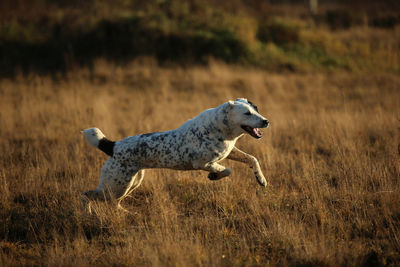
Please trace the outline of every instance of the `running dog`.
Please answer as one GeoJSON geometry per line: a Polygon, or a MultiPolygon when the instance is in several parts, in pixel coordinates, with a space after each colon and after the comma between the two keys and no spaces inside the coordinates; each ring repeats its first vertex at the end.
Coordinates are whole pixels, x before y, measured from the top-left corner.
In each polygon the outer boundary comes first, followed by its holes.
{"type": "Polygon", "coordinates": [[[144,179],[144,169],[155,168],[166,168],[178,170],[203,170],[209,172],[208,176],[209,180],[218,180],[231,174],[231,169],[220,165],[219,162],[225,158],[245,163],[252,169],[259,184],[267,187],[267,181],[262,172],[258,161],[255,157],[244,152],[235,147],[236,141],[246,133],[257,139],[263,137],[259,128],[266,128],[269,124],[268,120],[259,114],[257,107],[251,102],[244,98],[240,98],[233,101],[229,101],[215,108],[206,110],[194,118],[186,122],[178,128],[170,131],[151,133],[128,137],[116,142],[108,140],[98,128],[90,128],[82,131],[88,143],[93,146],[98,148],[110,156],[101,170],[100,183],[96,189],[82,193],[82,205],[90,212],[89,200],[104,200],[111,196],[118,200],[118,207],[121,208],[120,201],[138,187],[144,179]]]}

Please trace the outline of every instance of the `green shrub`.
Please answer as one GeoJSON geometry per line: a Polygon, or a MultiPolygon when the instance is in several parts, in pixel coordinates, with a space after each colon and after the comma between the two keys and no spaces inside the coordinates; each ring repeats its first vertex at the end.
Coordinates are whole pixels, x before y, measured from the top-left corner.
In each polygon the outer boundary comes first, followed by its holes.
{"type": "Polygon", "coordinates": [[[278,45],[283,45],[293,43],[298,43],[299,39],[300,26],[296,23],[278,18],[274,18],[266,22],[260,22],[257,33],[257,38],[262,42],[272,42],[278,45]]]}

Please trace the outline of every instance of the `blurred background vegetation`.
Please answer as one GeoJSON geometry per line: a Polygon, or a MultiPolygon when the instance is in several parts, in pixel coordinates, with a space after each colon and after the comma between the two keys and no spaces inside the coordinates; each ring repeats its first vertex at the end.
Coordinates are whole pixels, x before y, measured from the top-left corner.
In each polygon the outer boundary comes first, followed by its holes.
{"type": "Polygon", "coordinates": [[[0,231],[0,266],[329,266],[400,266],[400,54],[400,0],[329,1],[325,0],[232,0],[228,1],[206,0],[148,0],[0,0],[0,152],[0,231]],[[254,101],[272,124],[260,141],[246,136],[237,143],[238,147],[257,157],[272,187],[262,188],[257,185],[250,169],[239,163],[227,161],[225,165],[233,168],[232,176],[217,182],[210,182],[202,171],[180,172],[163,169],[147,170],[143,185],[121,204],[130,213],[119,212],[112,203],[96,203],[94,217],[81,210],[80,192],[96,188],[106,155],[88,146],[80,133],[81,129],[97,126],[112,140],[120,140],[126,136],[173,129],[202,111],[238,97],[245,97],[254,101]]]}
{"type": "Polygon", "coordinates": [[[103,58],[118,64],[124,64],[138,57],[155,57],[160,64],[207,64],[211,58],[226,62],[263,68],[273,71],[306,72],[314,70],[364,72],[399,72],[400,51],[400,2],[395,0],[369,1],[262,0],[237,0],[231,1],[201,0],[155,0],[149,1],[127,0],[89,0],[85,1],[69,0],[1,0],[0,5],[0,76],[13,76],[18,72],[61,73],[76,66],[85,65],[91,67],[96,59],[103,58]]]}

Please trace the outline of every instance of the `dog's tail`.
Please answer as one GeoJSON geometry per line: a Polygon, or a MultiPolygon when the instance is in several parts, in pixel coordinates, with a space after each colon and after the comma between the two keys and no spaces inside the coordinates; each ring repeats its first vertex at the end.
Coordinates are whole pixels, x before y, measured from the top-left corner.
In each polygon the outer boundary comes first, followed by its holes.
{"type": "Polygon", "coordinates": [[[81,131],[90,145],[100,149],[101,150],[108,155],[112,157],[113,153],[115,142],[108,139],[105,136],[98,128],[89,128],[81,131]]]}

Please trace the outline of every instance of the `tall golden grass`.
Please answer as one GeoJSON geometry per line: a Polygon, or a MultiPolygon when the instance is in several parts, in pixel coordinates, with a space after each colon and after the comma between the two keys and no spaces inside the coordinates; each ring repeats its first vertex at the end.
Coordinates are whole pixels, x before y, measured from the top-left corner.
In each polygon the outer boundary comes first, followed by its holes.
{"type": "Polygon", "coordinates": [[[119,265],[152,266],[198,266],[335,265],[398,265],[400,260],[400,169],[399,162],[400,122],[400,77],[389,74],[354,74],[340,73],[274,74],[263,71],[213,63],[209,67],[161,68],[151,62],[141,61],[122,67],[98,61],[92,71],[81,69],[72,70],[65,76],[18,76],[12,80],[2,79],[0,86],[0,265],[100,266],[119,265]],[[271,121],[271,127],[265,130],[261,141],[244,136],[237,146],[257,157],[271,186],[263,188],[258,185],[250,170],[245,165],[228,161],[223,164],[233,168],[232,176],[216,182],[209,181],[202,171],[183,172],[164,170],[149,170],[141,187],[121,204],[131,213],[118,212],[110,203],[96,203],[94,216],[84,213],[80,206],[80,192],[97,187],[100,169],[106,158],[103,153],[88,146],[79,132],[82,128],[97,126],[111,139],[117,140],[130,135],[172,129],[204,110],[237,97],[247,97],[258,105],[261,113],[271,121]]]}

